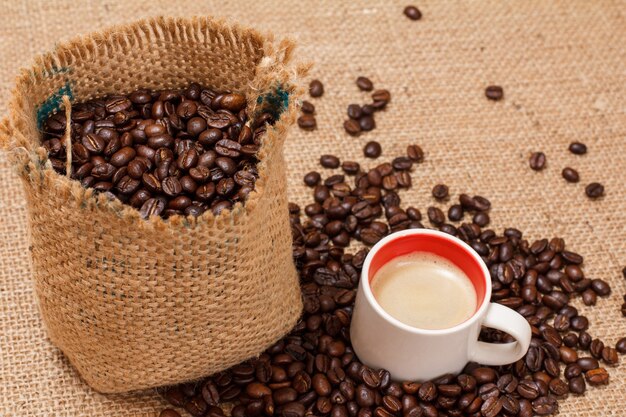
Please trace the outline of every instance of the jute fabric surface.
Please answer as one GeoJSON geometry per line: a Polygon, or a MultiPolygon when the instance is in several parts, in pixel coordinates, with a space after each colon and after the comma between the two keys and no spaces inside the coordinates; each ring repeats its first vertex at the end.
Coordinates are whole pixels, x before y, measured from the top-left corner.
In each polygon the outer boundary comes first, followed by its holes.
{"type": "MultiPolygon", "coordinates": [[[[404,203],[424,209],[436,204],[429,193],[434,184],[445,181],[454,196],[462,192],[485,195],[492,201],[491,226],[499,230],[507,226],[519,227],[529,239],[558,236],[564,238],[568,248],[583,255],[586,275],[606,279],[614,291],[592,308],[578,307],[590,320],[590,333],[611,345],[626,334],[626,320],[619,311],[626,285],[620,271],[626,264],[626,61],[626,1],[481,2],[423,1],[417,3],[425,17],[413,23],[402,15],[405,2],[368,1],[268,2],[146,2],[4,2],[5,19],[0,27],[0,112],[6,113],[8,96],[19,68],[32,64],[33,55],[51,50],[57,43],[94,30],[148,16],[218,15],[260,29],[295,38],[298,57],[315,61],[311,76],[323,80],[327,93],[315,100],[318,128],[314,133],[292,129],[285,145],[290,200],[303,204],[310,200],[310,190],[301,185],[302,174],[318,168],[317,161],[322,153],[336,153],[340,158],[360,161],[367,168],[403,153],[409,142],[423,146],[427,160],[412,171],[414,188],[401,194],[404,203]],[[376,116],[377,129],[358,138],[347,137],[342,127],[347,104],[367,102],[367,95],[358,91],[353,81],[359,74],[371,77],[377,87],[390,89],[393,99],[387,110],[376,116]],[[362,147],[369,140],[381,141],[384,155],[377,161],[363,160],[362,147]],[[597,180],[606,186],[606,197],[590,202],[584,195],[584,184],[597,180]],[[539,149],[548,155],[547,169],[539,173],[528,169],[528,156],[539,149]],[[490,83],[504,86],[505,100],[496,103],[485,100],[484,89],[490,83]],[[566,165],[579,170],[581,184],[567,184],[559,174],[566,165]],[[566,150],[574,139],[587,143],[590,152],[577,157],[566,150]]],[[[1,175],[0,194],[0,416],[155,416],[164,402],[150,390],[132,394],[104,396],[89,389],[59,351],[49,341],[36,306],[29,249],[26,202],[21,183],[4,156],[0,159],[1,175]]],[[[608,368],[612,380],[608,387],[590,388],[583,397],[572,396],[560,402],[560,416],[623,416],[626,393],[626,367],[623,356],[619,366],[608,368]]]]}

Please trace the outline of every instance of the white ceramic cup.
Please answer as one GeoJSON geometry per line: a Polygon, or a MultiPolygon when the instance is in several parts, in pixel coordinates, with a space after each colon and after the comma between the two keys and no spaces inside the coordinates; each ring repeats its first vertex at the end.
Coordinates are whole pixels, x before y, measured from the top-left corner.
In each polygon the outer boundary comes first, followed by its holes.
{"type": "Polygon", "coordinates": [[[486,365],[502,365],[512,363],[520,359],[527,352],[531,338],[531,327],[520,314],[511,309],[490,301],[492,287],[489,271],[480,257],[469,245],[457,238],[439,231],[423,229],[412,229],[391,234],[380,241],[371,249],[364,262],[350,329],[351,339],[355,353],[364,364],[374,368],[385,368],[395,380],[421,381],[435,378],[444,374],[460,372],[470,360],[486,365]],[[477,309],[469,319],[451,328],[432,330],[421,329],[402,323],[383,310],[374,297],[370,284],[379,268],[392,259],[412,252],[428,252],[448,259],[464,271],[473,283],[477,297],[477,309]],[[502,344],[494,344],[477,341],[482,325],[503,331],[513,336],[517,342],[502,344]]]}

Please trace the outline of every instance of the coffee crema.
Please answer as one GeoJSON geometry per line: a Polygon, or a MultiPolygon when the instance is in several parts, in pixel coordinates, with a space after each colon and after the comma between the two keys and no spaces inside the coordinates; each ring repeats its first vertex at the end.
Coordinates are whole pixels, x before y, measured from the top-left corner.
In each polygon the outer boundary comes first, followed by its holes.
{"type": "Polygon", "coordinates": [[[440,256],[425,252],[417,252],[395,258],[385,264],[376,272],[371,283],[372,292],[379,305],[394,318],[410,326],[426,330],[444,329],[456,326],[472,316],[477,308],[477,298],[475,289],[470,279],[460,268],[450,261],[440,256]]]}

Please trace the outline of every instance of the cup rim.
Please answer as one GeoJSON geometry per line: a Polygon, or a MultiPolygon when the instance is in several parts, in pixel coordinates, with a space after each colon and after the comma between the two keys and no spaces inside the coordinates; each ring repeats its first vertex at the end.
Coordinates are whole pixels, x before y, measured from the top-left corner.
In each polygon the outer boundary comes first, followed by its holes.
{"type": "Polygon", "coordinates": [[[360,284],[363,288],[364,295],[377,314],[391,324],[403,330],[414,334],[427,335],[443,335],[452,333],[466,329],[474,325],[479,318],[483,316],[489,306],[491,297],[492,286],[490,274],[485,263],[477,252],[466,243],[460,239],[451,235],[437,230],[427,229],[409,229],[392,233],[379,241],[371,248],[365,260],[362,268],[360,284]],[[379,250],[393,240],[413,235],[434,236],[441,238],[461,248],[477,261],[482,272],[482,277],[485,282],[485,294],[480,306],[476,309],[472,316],[455,326],[443,329],[423,329],[411,326],[400,321],[392,316],[383,309],[373,295],[368,277],[371,261],[379,250]]]}

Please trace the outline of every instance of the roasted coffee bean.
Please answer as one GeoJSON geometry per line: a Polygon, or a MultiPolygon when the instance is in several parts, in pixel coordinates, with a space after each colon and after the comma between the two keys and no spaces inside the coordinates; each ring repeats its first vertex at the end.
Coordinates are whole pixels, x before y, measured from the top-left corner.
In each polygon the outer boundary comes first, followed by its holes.
{"type": "Polygon", "coordinates": [[[336,156],[326,154],[328,155],[322,155],[320,158],[320,165],[326,168],[335,169],[333,168],[338,168],[340,164],[340,160],[336,156]]]}
{"type": "Polygon", "coordinates": [[[357,87],[362,91],[364,91],[368,92],[373,90],[373,85],[372,81],[368,78],[363,76],[359,76],[356,80],[357,87]]]}
{"type": "Polygon", "coordinates": [[[307,186],[312,187],[316,186],[320,181],[321,177],[319,173],[314,171],[313,171],[311,172],[310,172],[304,176],[304,182],[307,186]]]}
{"type": "Polygon", "coordinates": [[[422,149],[417,145],[409,145],[407,148],[407,156],[412,160],[415,162],[422,162],[424,158],[424,153],[422,149]]]}
{"type": "Polygon", "coordinates": [[[619,359],[617,354],[617,350],[612,348],[608,346],[605,346],[602,351],[601,354],[602,359],[608,364],[610,365],[614,365],[618,363],[619,359]]]}
{"type": "Polygon", "coordinates": [[[390,101],[391,99],[391,95],[389,91],[384,89],[380,89],[374,91],[371,96],[374,103],[372,105],[376,108],[382,108],[386,106],[390,101]]]}
{"type": "Polygon", "coordinates": [[[495,417],[499,414],[502,409],[502,402],[499,396],[493,396],[495,397],[490,397],[485,400],[481,406],[481,412],[482,416],[487,417],[495,417]]]}
{"type": "Polygon", "coordinates": [[[311,114],[302,114],[297,120],[298,125],[301,129],[308,130],[314,130],[316,127],[316,121],[315,117],[311,114]]]}
{"type": "Polygon", "coordinates": [[[583,371],[587,371],[598,368],[599,367],[599,363],[597,359],[590,357],[582,357],[584,358],[579,358],[576,363],[581,367],[583,371]]]}
{"type": "Polygon", "coordinates": [[[309,93],[312,97],[316,98],[322,96],[324,92],[324,87],[321,81],[317,80],[312,80],[309,85],[309,93]]]}
{"type": "Polygon", "coordinates": [[[584,393],[586,389],[586,385],[585,380],[582,376],[578,376],[571,378],[568,383],[568,387],[569,391],[575,394],[579,395],[584,393]]]}
{"type": "Polygon", "coordinates": [[[445,216],[444,214],[439,208],[435,207],[429,207],[427,211],[428,218],[430,222],[434,225],[440,225],[444,223],[445,221],[445,216]]]}
{"type": "Polygon", "coordinates": [[[363,115],[358,121],[360,130],[365,132],[373,130],[376,126],[373,116],[367,115],[363,115]]]}
{"type": "Polygon", "coordinates": [[[360,166],[358,162],[350,161],[343,161],[341,165],[342,170],[347,174],[350,175],[356,175],[360,170],[360,166]]]}
{"type": "Polygon", "coordinates": [[[582,155],[586,153],[587,149],[586,145],[580,142],[572,142],[569,146],[569,150],[574,154],[578,155],[582,155]]]}
{"type": "Polygon", "coordinates": [[[550,396],[543,396],[533,401],[532,402],[532,408],[534,412],[538,415],[547,415],[555,413],[558,409],[558,405],[556,399],[550,396]]]}
{"type": "Polygon", "coordinates": [[[592,199],[596,199],[600,197],[604,194],[604,187],[601,183],[593,182],[586,186],[585,191],[586,195],[590,198],[592,199]]]}
{"type": "Polygon", "coordinates": [[[349,119],[344,122],[344,130],[349,134],[353,136],[354,136],[358,135],[361,131],[361,127],[359,121],[354,119],[349,119]]]}
{"type": "Polygon", "coordinates": [[[369,141],[365,146],[363,150],[364,154],[365,157],[374,159],[379,157],[382,153],[382,149],[381,144],[375,141],[369,141]]]}
{"type": "Polygon", "coordinates": [[[609,375],[605,368],[597,368],[596,369],[592,369],[585,372],[585,376],[586,382],[592,385],[604,385],[608,384],[609,380],[609,375]]]}
{"type": "Polygon", "coordinates": [[[544,153],[542,152],[536,152],[531,155],[529,162],[531,169],[538,171],[544,169],[546,162],[546,157],[544,153]]]}
{"type": "Polygon", "coordinates": [[[490,85],[492,86],[488,86],[485,90],[485,95],[489,100],[498,101],[502,100],[503,96],[503,88],[500,86],[494,85],[490,85]]]}
{"type": "Polygon", "coordinates": [[[424,383],[420,387],[418,391],[418,395],[421,400],[425,402],[429,402],[434,400],[437,395],[437,390],[435,384],[429,381],[424,383]]]}
{"type": "Polygon", "coordinates": [[[591,282],[591,289],[592,289],[600,296],[607,296],[611,293],[611,289],[608,283],[600,279],[593,279],[591,282]]]}
{"type": "Polygon", "coordinates": [[[577,171],[569,167],[567,167],[562,170],[562,175],[565,180],[572,183],[577,183],[580,179],[579,175],[577,171]]]}
{"type": "Polygon", "coordinates": [[[406,6],[404,10],[404,15],[410,19],[411,20],[420,20],[422,16],[422,14],[417,7],[413,6],[406,6]]]}
{"type": "Polygon", "coordinates": [[[158,216],[165,210],[166,202],[164,198],[151,198],[144,203],[141,208],[140,211],[141,216],[145,219],[149,217],[154,215],[158,216]]]}
{"type": "Polygon", "coordinates": [[[448,188],[446,185],[442,184],[438,184],[433,187],[432,191],[432,195],[435,199],[440,200],[445,200],[448,196],[448,188]]]}
{"type": "Polygon", "coordinates": [[[302,113],[311,114],[315,113],[315,107],[311,102],[304,100],[302,103],[301,108],[302,113]]]}
{"type": "Polygon", "coordinates": [[[462,219],[463,217],[463,209],[461,205],[459,204],[455,204],[451,206],[450,207],[448,211],[448,219],[451,221],[458,221],[462,219]]]}

